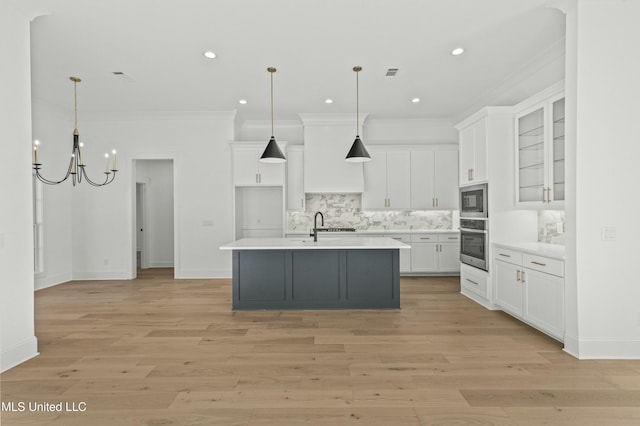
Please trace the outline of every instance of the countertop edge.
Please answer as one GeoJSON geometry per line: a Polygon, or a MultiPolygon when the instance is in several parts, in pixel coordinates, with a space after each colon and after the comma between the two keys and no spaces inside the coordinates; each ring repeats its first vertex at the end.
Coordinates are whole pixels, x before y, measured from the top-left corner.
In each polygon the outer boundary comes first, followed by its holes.
{"type": "Polygon", "coordinates": [[[553,244],[538,242],[494,242],[492,246],[501,247],[548,258],[564,261],[566,260],[565,247],[563,246],[553,244]]]}

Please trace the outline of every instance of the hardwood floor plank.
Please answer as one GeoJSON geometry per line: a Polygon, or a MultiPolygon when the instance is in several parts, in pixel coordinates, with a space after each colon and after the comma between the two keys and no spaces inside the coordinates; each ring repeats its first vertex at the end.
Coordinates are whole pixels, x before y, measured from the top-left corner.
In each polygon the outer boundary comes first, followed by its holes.
{"type": "Polygon", "coordinates": [[[124,426],[183,425],[193,426],[230,425],[427,425],[640,424],[640,361],[579,361],[563,352],[561,344],[503,313],[485,309],[459,294],[459,277],[402,278],[402,310],[288,311],[231,311],[231,285],[229,280],[173,280],[171,269],[141,271],[139,279],[128,281],[77,281],[41,290],[35,294],[36,333],[41,355],[0,375],[2,401],[88,402],[87,412],[47,413],[2,412],[2,425],[124,426]]]}

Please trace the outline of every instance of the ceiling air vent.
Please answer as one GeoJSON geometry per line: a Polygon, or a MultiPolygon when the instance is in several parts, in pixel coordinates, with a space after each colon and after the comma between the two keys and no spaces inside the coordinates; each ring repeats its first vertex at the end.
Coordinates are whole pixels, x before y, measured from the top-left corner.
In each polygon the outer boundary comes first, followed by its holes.
{"type": "Polygon", "coordinates": [[[398,68],[389,68],[386,73],[386,77],[395,77],[398,71],[398,68]]]}

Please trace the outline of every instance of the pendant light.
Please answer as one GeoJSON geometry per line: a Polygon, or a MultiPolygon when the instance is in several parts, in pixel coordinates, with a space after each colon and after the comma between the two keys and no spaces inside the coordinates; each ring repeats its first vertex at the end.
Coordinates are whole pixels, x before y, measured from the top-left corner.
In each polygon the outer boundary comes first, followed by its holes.
{"type": "Polygon", "coordinates": [[[351,162],[365,162],[371,160],[370,156],[359,136],[359,88],[358,73],[362,70],[362,66],[356,66],[352,68],[356,75],[356,137],[344,161],[351,162]]]}
{"type": "Polygon", "coordinates": [[[273,75],[276,71],[276,68],[270,67],[266,69],[270,73],[271,81],[271,122],[272,134],[270,139],[259,161],[269,163],[281,163],[286,161],[286,158],[277,144],[274,135],[274,126],[273,103],[273,75]]]}

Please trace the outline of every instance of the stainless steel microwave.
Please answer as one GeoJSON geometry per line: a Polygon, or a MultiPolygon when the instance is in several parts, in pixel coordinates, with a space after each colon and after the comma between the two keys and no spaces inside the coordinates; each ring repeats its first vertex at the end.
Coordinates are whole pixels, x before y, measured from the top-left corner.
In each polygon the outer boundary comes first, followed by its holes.
{"type": "Polygon", "coordinates": [[[485,183],[476,185],[461,187],[460,190],[460,218],[488,218],[488,185],[485,183]]]}

